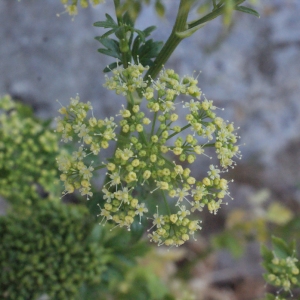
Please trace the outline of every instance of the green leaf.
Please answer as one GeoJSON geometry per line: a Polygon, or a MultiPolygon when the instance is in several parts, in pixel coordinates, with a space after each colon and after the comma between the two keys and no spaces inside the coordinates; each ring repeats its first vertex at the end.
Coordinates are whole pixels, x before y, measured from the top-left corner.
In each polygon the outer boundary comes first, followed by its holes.
{"type": "Polygon", "coordinates": [[[99,41],[102,45],[106,47],[107,49],[102,48],[98,49],[99,52],[104,54],[110,56],[117,58],[121,60],[120,50],[119,47],[119,43],[115,40],[109,38],[105,38],[98,37],[94,38],[99,41]]]}
{"type": "Polygon", "coordinates": [[[145,40],[145,36],[144,32],[140,30],[134,29],[134,30],[139,36],[141,40],[141,42],[143,42],[144,44],[145,40]]]}
{"type": "Polygon", "coordinates": [[[119,39],[123,39],[125,37],[126,29],[125,31],[125,26],[122,26],[118,28],[115,32],[115,36],[119,39]]]}
{"type": "MultiPolygon", "coordinates": [[[[138,35],[134,40],[131,51],[132,55],[133,58],[135,59],[137,57],[139,48],[141,43],[140,41],[140,37],[138,35]]],[[[134,62],[137,63],[137,61],[134,62]]]]}
{"type": "Polygon", "coordinates": [[[151,32],[155,30],[156,28],[156,26],[149,26],[151,27],[147,27],[147,28],[143,30],[145,37],[146,37],[150,36],[151,32]]]}
{"type": "Polygon", "coordinates": [[[268,249],[265,245],[262,245],[261,248],[261,254],[264,260],[268,262],[270,262],[273,258],[274,257],[272,251],[268,249]]]}
{"type": "Polygon", "coordinates": [[[260,17],[259,13],[255,10],[248,7],[242,6],[237,6],[236,5],[235,10],[246,13],[253,15],[259,18],[260,18],[260,17]]]}
{"type": "Polygon", "coordinates": [[[153,65],[153,61],[151,59],[143,58],[144,59],[140,60],[140,62],[143,66],[147,66],[151,67],[153,65]]]}
{"type": "Polygon", "coordinates": [[[149,58],[153,58],[157,56],[163,45],[163,42],[153,42],[152,38],[151,40],[148,40],[145,44],[140,47],[139,51],[139,55],[141,59],[145,57],[149,58]]]}
{"type": "Polygon", "coordinates": [[[121,59],[120,55],[110,50],[102,48],[99,48],[98,51],[99,52],[108,56],[109,56],[120,59],[121,61],[121,59]]]}
{"type": "Polygon", "coordinates": [[[130,27],[134,27],[134,22],[130,16],[128,12],[126,12],[123,16],[123,24],[129,25],[130,27]]]}
{"type": "Polygon", "coordinates": [[[102,45],[111,50],[114,50],[115,52],[119,52],[119,43],[115,40],[108,38],[99,38],[101,39],[97,39],[102,45]]]}
{"type": "Polygon", "coordinates": [[[105,14],[107,19],[105,20],[107,21],[100,21],[96,22],[93,24],[95,27],[112,28],[118,28],[118,25],[109,14],[105,14]]]}
{"type": "Polygon", "coordinates": [[[97,38],[97,40],[102,38],[106,38],[110,35],[114,33],[115,33],[118,28],[113,28],[115,29],[112,29],[106,32],[106,33],[101,36],[95,38],[96,39],[97,38]]]}
{"type": "Polygon", "coordinates": [[[286,258],[287,256],[291,256],[293,253],[293,249],[290,249],[287,244],[286,244],[284,240],[281,239],[274,236],[272,236],[272,242],[275,254],[280,258],[286,258]]]}
{"type": "Polygon", "coordinates": [[[145,226],[144,226],[138,222],[133,222],[133,224],[131,226],[131,239],[132,243],[134,243],[138,242],[141,238],[145,230],[145,226]]]}

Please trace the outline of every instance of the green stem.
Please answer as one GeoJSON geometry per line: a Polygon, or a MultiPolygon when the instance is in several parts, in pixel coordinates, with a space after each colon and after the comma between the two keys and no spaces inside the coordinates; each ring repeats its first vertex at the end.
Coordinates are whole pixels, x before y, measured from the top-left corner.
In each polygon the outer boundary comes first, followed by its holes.
{"type": "Polygon", "coordinates": [[[154,132],[155,126],[155,125],[157,117],[157,111],[156,113],[155,111],[152,125],[150,137],[151,139],[151,135],[152,137],[154,132]]]}
{"type": "Polygon", "coordinates": [[[162,68],[176,48],[183,39],[183,38],[177,36],[176,32],[180,32],[186,30],[186,25],[188,16],[193,0],[181,0],[180,3],[175,23],[172,31],[168,39],[159,53],[154,62],[144,77],[144,80],[151,84],[151,79],[155,79],[162,68]]]}
{"type": "Polygon", "coordinates": [[[201,147],[204,148],[211,147],[215,147],[215,143],[211,143],[209,144],[205,144],[201,147]]]}
{"type": "Polygon", "coordinates": [[[161,190],[162,196],[163,194],[163,199],[167,209],[169,215],[171,215],[170,207],[169,206],[164,192],[161,190]]]}
{"type": "Polygon", "coordinates": [[[128,102],[127,109],[128,109],[133,107],[134,105],[134,100],[132,94],[133,93],[129,93],[129,97],[125,97],[127,98],[127,104],[128,102]]]}
{"type": "Polygon", "coordinates": [[[181,128],[180,132],[175,132],[168,137],[167,140],[168,140],[177,134],[190,127],[192,125],[190,124],[187,125],[181,128]]]}
{"type": "Polygon", "coordinates": [[[122,62],[125,69],[128,68],[128,58],[127,53],[123,53],[122,56],[122,62]]]}
{"type": "MultiPolygon", "coordinates": [[[[220,2],[214,9],[212,12],[197,20],[189,23],[188,25],[188,29],[190,29],[205,23],[212,20],[216,18],[224,13],[226,9],[225,5],[221,6],[219,6],[220,2]]],[[[237,6],[245,1],[246,0],[236,0],[234,6],[237,6]]]]}
{"type": "Polygon", "coordinates": [[[100,165],[96,167],[95,166],[94,171],[107,167],[106,166],[106,165],[100,165]]]}
{"type": "Polygon", "coordinates": [[[144,133],[145,132],[141,132],[140,131],[139,136],[143,141],[145,144],[146,146],[148,144],[147,141],[146,137],[144,133]]]}

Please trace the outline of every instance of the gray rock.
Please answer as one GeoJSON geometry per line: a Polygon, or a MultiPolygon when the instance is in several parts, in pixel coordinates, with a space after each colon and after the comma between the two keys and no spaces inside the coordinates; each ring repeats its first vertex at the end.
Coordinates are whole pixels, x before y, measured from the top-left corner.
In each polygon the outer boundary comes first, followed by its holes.
{"type": "MultiPolygon", "coordinates": [[[[214,99],[217,106],[226,108],[223,115],[226,119],[234,120],[236,125],[240,127],[241,143],[247,143],[242,148],[243,160],[236,176],[250,181],[258,173],[250,166],[257,165],[264,170],[259,178],[261,185],[277,186],[279,173],[283,179],[281,188],[295,196],[299,191],[299,172],[295,171],[293,176],[288,175],[291,169],[296,170],[299,166],[295,165],[292,157],[299,157],[299,147],[294,149],[295,156],[288,156],[286,150],[300,140],[299,132],[300,124],[300,104],[299,100],[300,88],[300,4],[298,0],[267,0],[261,1],[257,9],[261,15],[260,19],[244,14],[236,14],[231,28],[226,32],[220,19],[210,23],[179,46],[166,67],[172,67],[181,74],[190,74],[193,70],[200,71],[199,80],[201,87],[207,98],[214,99]],[[277,164],[279,156],[284,158],[284,162],[277,164]]],[[[1,41],[5,41],[0,48],[0,94],[9,93],[25,102],[33,105],[39,115],[45,117],[54,117],[59,106],[55,100],[67,103],[69,98],[79,93],[82,100],[93,102],[97,116],[114,115],[124,101],[102,87],[104,80],[102,72],[103,67],[113,61],[98,54],[97,49],[101,45],[93,39],[103,31],[92,26],[93,22],[103,19],[106,8],[112,13],[111,6],[82,10],[73,22],[67,14],[55,17],[63,8],[59,1],[36,1],[24,0],[20,1],[2,0],[0,4],[0,17],[1,21],[0,34],[1,41]]],[[[164,39],[169,35],[176,8],[173,1],[166,1],[168,7],[166,20],[159,20],[150,8],[144,10],[137,24],[141,29],[153,24],[153,20],[160,21],[159,29],[153,35],[158,39],[164,39]]]]}

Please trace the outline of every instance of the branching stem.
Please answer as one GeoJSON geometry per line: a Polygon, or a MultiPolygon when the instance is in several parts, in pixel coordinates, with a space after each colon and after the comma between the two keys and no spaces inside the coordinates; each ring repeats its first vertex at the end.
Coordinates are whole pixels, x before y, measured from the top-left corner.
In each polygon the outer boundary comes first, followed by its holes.
{"type": "Polygon", "coordinates": [[[151,79],[155,79],[162,68],[176,48],[183,39],[177,36],[176,32],[180,32],[186,30],[186,25],[188,16],[193,0],[181,0],[180,3],[175,23],[172,31],[168,39],[159,53],[154,62],[144,77],[144,79],[150,86],[151,79]]]}

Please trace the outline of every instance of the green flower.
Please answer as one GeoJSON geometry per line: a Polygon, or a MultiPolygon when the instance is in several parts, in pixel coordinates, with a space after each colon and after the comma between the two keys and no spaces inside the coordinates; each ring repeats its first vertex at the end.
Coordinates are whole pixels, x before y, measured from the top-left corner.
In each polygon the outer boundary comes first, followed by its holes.
{"type": "Polygon", "coordinates": [[[60,192],[57,169],[55,167],[55,158],[59,153],[57,135],[50,129],[48,124],[35,118],[27,106],[14,102],[9,96],[5,96],[0,99],[0,195],[17,207],[19,204],[31,205],[37,202],[41,196],[51,198],[59,196],[60,192]]]}

